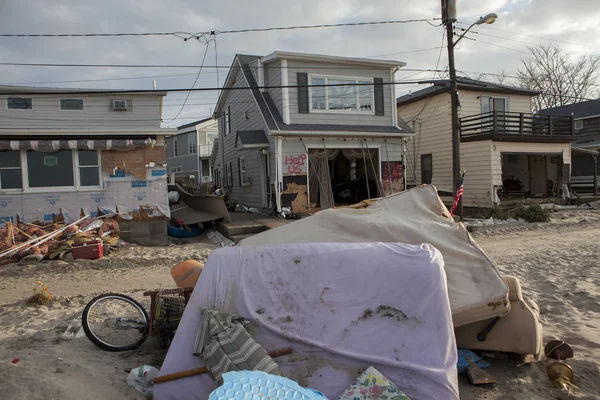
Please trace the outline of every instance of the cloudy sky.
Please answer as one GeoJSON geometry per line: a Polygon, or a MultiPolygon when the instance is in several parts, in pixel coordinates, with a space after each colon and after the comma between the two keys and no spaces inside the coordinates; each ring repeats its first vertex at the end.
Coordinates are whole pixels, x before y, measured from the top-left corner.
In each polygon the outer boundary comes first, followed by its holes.
{"type": "MultiPolygon", "coordinates": [[[[373,0],[369,2],[354,0],[222,0],[218,1],[152,0],[2,0],[0,4],[0,33],[86,33],[204,31],[373,21],[436,18],[440,16],[440,0],[373,0]]],[[[462,40],[456,51],[456,68],[474,78],[480,73],[496,73],[501,69],[513,75],[527,53],[527,45],[556,43],[575,56],[600,54],[600,1],[594,0],[457,0],[458,27],[465,27],[487,13],[494,12],[500,16],[494,25],[474,28],[468,36],[476,40],[462,40]]],[[[265,55],[275,50],[399,60],[407,63],[406,68],[425,69],[444,69],[447,65],[447,49],[440,49],[444,28],[419,22],[407,24],[379,25],[216,35],[218,59],[212,42],[206,56],[206,66],[230,65],[236,53],[265,55]]],[[[135,64],[200,65],[206,46],[197,40],[186,41],[173,36],[151,37],[94,38],[0,38],[0,61],[18,63],[135,64]]],[[[0,66],[0,84],[9,84],[83,88],[151,89],[155,78],[159,89],[191,87],[199,70],[190,68],[84,68],[0,66]]],[[[165,126],[175,127],[209,115],[216,100],[217,92],[196,92],[191,95],[179,118],[165,126]]],[[[205,68],[195,87],[215,87],[223,82],[228,69],[205,68]]],[[[180,111],[186,93],[173,93],[166,97],[163,119],[168,121],[180,111]]],[[[429,79],[434,73],[400,72],[396,76],[396,80],[429,79]]],[[[414,85],[398,85],[398,94],[419,88],[414,85]]]]}

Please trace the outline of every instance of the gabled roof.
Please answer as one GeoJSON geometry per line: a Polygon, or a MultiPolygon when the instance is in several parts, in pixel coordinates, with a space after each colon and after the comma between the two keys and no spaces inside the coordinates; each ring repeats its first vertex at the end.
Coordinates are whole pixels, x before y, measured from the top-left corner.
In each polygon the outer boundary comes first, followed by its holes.
{"type": "MultiPolygon", "coordinates": [[[[517,94],[533,96],[538,96],[540,92],[517,87],[498,84],[461,77],[457,77],[457,85],[459,90],[468,90],[506,94],[517,94]]],[[[431,86],[397,98],[397,105],[403,105],[449,91],[450,83],[450,79],[439,79],[435,80],[420,81],[419,84],[431,84],[431,86]]]]}
{"type": "Polygon", "coordinates": [[[574,119],[579,119],[600,116],[600,99],[596,100],[592,100],[546,109],[538,111],[539,114],[548,115],[572,115],[574,119]]]}
{"type": "Polygon", "coordinates": [[[195,127],[195,126],[209,121],[214,120],[212,117],[207,117],[209,118],[206,118],[196,121],[183,125],[177,127],[177,130],[180,130],[185,129],[191,127],[195,127]]]}
{"type": "MultiPolygon", "coordinates": [[[[225,83],[224,87],[231,87],[232,83],[230,78],[232,75],[232,71],[241,69],[243,75],[251,90],[252,95],[269,130],[283,133],[287,132],[298,132],[302,131],[315,132],[362,132],[392,134],[412,134],[413,132],[405,122],[398,118],[398,124],[399,128],[393,126],[349,125],[313,124],[285,124],[282,117],[273,100],[270,93],[261,91],[250,68],[250,64],[262,58],[254,55],[249,55],[237,54],[235,58],[225,83]]],[[[223,90],[220,96],[215,111],[215,116],[223,105],[226,90],[223,90]]],[[[287,53],[275,52],[278,54],[298,54],[296,53],[287,53]]],[[[336,59],[347,59],[338,56],[336,59]]],[[[313,57],[316,55],[305,55],[313,57]]]]}

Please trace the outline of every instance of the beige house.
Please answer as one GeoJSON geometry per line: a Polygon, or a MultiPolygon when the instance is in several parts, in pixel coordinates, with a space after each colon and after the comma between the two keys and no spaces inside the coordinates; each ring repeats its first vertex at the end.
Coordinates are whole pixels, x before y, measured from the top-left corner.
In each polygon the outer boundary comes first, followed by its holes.
{"type": "MultiPolygon", "coordinates": [[[[529,197],[544,197],[559,196],[570,178],[571,151],[570,146],[574,131],[572,116],[549,116],[532,114],[532,97],[539,94],[532,91],[463,78],[458,78],[458,91],[461,144],[460,148],[461,168],[465,173],[463,205],[470,208],[489,208],[506,199],[529,197]]],[[[406,183],[408,187],[431,182],[437,187],[444,200],[452,201],[452,178],[451,100],[448,80],[427,81],[431,86],[396,99],[399,117],[408,123],[416,135],[408,142],[406,152],[406,183]]]]}

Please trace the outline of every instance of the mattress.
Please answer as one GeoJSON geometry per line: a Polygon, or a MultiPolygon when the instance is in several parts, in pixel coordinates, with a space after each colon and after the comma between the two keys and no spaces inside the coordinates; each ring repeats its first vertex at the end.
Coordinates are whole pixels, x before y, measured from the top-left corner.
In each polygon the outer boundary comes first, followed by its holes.
{"type": "MultiPolygon", "coordinates": [[[[315,243],[217,249],[209,257],[188,304],[160,372],[160,376],[203,366],[202,358],[191,355],[200,321],[200,308],[205,307],[242,316],[251,322],[249,332],[268,351],[291,347],[293,354],[275,360],[287,376],[304,386],[321,391],[330,399],[335,399],[369,366],[375,367],[410,397],[416,399],[458,399],[456,367],[457,356],[442,256],[438,250],[429,245],[416,246],[393,243],[315,243]]],[[[158,400],[180,399],[206,399],[217,386],[211,375],[206,374],[154,385],[154,398],[158,400]]]]}
{"type": "Polygon", "coordinates": [[[275,229],[264,232],[241,241],[240,246],[251,246],[271,244],[327,242],[398,242],[417,245],[423,243],[429,243],[439,250],[443,255],[448,283],[448,288],[453,319],[455,327],[505,314],[509,311],[508,288],[492,262],[472,239],[465,227],[459,223],[455,223],[432,185],[425,185],[394,195],[380,199],[367,208],[360,209],[340,208],[321,211],[312,216],[275,229]]]}

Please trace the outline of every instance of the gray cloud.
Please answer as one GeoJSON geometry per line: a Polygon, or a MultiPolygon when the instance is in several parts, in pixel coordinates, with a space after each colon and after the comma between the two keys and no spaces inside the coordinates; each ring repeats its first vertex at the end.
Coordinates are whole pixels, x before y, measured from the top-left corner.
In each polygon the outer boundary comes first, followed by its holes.
{"type": "MultiPolygon", "coordinates": [[[[394,19],[434,18],[439,16],[439,0],[381,0],[374,2],[351,0],[330,0],[276,1],[272,0],[203,2],[146,0],[105,0],[101,2],[22,0],[3,2],[0,6],[0,30],[4,33],[59,33],[173,31],[198,31],[394,19]]],[[[477,41],[463,40],[456,52],[457,70],[479,72],[516,71],[528,44],[552,42],[507,32],[516,32],[563,41],[562,46],[575,55],[600,52],[600,29],[597,25],[600,9],[596,0],[460,0],[458,6],[459,21],[468,23],[489,12],[497,12],[500,17],[494,25],[474,28],[470,37],[477,41]]],[[[362,57],[392,54],[383,58],[405,61],[408,68],[434,68],[440,54],[439,50],[411,52],[441,45],[443,27],[432,27],[424,22],[402,25],[385,25],[222,35],[217,36],[219,65],[229,65],[236,53],[267,54],[275,50],[307,52],[362,57]]],[[[0,38],[0,60],[7,62],[154,64],[200,64],[205,46],[194,40],[185,42],[175,37],[136,37],[127,38],[0,38]]],[[[196,70],[190,69],[44,68],[2,66],[0,70],[1,83],[26,83],[107,79],[186,74],[185,76],[156,78],[159,88],[189,87],[194,81],[196,70]]],[[[44,84],[44,86],[114,88],[152,88],[152,77],[146,79],[44,84]]],[[[217,96],[216,92],[193,93],[180,118],[207,116],[217,96]]],[[[164,118],[168,120],[176,114],[186,94],[176,93],[166,97],[164,118]]],[[[217,75],[215,69],[205,69],[197,84],[200,88],[217,86],[217,75]]],[[[442,48],[439,66],[443,69],[447,63],[446,50],[442,48]]],[[[215,53],[210,48],[206,64],[215,65],[215,53]]],[[[406,78],[415,72],[398,72],[396,79],[406,78]]],[[[421,73],[412,79],[429,78],[432,73],[421,73]]],[[[399,85],[398,93],[417,88],[399,85]]],[[[223,83],[227,70],[221,70],[219,84],[223,83]]],[[[171,126],[186,123],[190,119],[178,119],[171,126]]]]}

